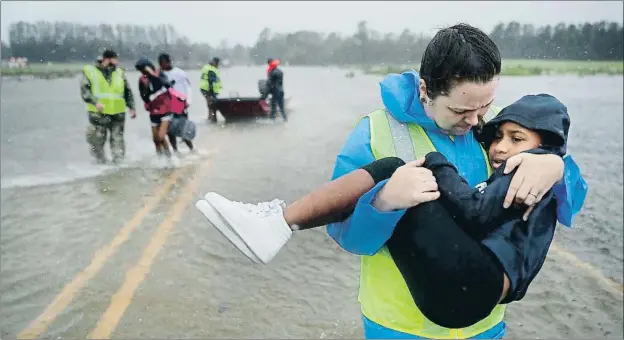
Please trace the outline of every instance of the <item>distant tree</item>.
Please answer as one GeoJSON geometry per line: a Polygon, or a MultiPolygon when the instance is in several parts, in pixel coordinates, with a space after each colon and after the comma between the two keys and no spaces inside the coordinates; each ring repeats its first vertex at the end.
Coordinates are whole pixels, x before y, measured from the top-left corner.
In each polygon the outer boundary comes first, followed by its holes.
{"type": "MultiPolygon", "coordinates": [[[[91,61],[106,48],[113,48],[119,53],[123,61],[130,62],[142,56],[155,58],[158,53],[168,52],[175,61],[196,65],[206,63],[214,56],[230,59],[233,63],[248,63],[265,64],[267,57],[276,57],[295,65],[394,64],[418,64],[431,37],[405,30],[400,35],[379,32],[371,29],[366,21],[358,22],[353,34],[344,36],[334,32],[327,34],[306,30],[287,33],[277,33],[266,27],[261,31],[255,44],[249,47],[238,44],[232,46],[225,39],[215,48],[203,43],[194,43],[178,32],[170,25],[145,26],[125,24],[105,24],[89,25],[67,22],[53,22],[39,21],[32,23],[20,21],[9,26],[9,45],[2,43],[2,56],[10,55],[27,57],[31,61],[50,62],[91,61]]],[[[613,22],[582,23],[578,25],[560,24],[537,27],[513,21],[497,24],[489,35],[498,45],[503,58],[530,58],[584,60],[624,60],[624,32],[621,24],[613,22]]]]}
{"type": "Polygon", "coordinates": [[[12,52],[10,46],[3,41],[1,41],[1,45],[0,56],[1,59],[6,59],[11,57],[12,56],[12,52]]]}

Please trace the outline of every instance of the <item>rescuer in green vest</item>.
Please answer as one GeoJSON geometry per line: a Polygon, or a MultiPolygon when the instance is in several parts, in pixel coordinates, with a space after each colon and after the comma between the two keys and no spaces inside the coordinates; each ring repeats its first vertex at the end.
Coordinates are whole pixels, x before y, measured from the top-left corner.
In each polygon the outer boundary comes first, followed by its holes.
{"type": "Polygon", "coordinates": [[[218,69],[220,61],[219,57],[214,57],[209,64],[204,66],[202,69],[199,87],[202,94],[206,100],[208,111],[208,120],[213,123],[217,121],[216,115],[216,111],[214,104],[221,90],[221,81],[219,71],[218,69]]]}
{"type": "Polygon", "coordinates": [[[83,75],[81,83],[81,96],[87,107],[89,123],[86,136],[89,144],[91,153],[98,163],[106,163],[107,159],[105,154],[104,147],[108,135],[110,135],[110,145],[113,163],[118,163],[123,160],[125,153],[124,130],[126,108],[128,108],[132,119],[136,117],[134,99],[123,70],[118,67],[118,55],[112,50],[103,51],[101,63],[94,65],[85,65],[83,69],[83,75]]]}

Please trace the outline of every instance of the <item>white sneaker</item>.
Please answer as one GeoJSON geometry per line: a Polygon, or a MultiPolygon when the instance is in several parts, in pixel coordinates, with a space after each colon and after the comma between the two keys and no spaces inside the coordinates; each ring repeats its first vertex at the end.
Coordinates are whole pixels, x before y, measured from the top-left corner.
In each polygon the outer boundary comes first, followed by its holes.
{"type": "MultiPolygon", "coordinates": [[[[269,202],[263,202],[256,204],[247,204],[240,202],[233,202],[214,192],[209,192],[205,197],[206,200],[230,226],[230,227],[247,246],[250,251],[264,264],[270,262],[291,237],[292,231],[286,222],[283,216],[284,202],[276,199],[269,202]]],[[[243,249],[233,242],[243,253],[243,249]]]]}
{"type": "Polygon", "coordinates": [[[242,252],[255,263],[260,263],[260,261],[255,254],[253,254],[243,240],[233,231],[229,225],[209,203],[205,200],[198,200],[195,205],[214,226],[233,244],[242,252]]]}

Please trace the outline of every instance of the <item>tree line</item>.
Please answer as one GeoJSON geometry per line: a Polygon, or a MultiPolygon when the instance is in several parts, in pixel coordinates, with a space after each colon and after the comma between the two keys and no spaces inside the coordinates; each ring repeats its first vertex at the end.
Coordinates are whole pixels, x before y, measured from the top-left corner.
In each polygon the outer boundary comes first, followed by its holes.
{"type": "MultiPolygon", "coordinates": [[[[354,33],[350,35],[335,33],[326,34],[312,31],[299,31],[288,33],[273,32],[268,28],[263,29],[254,46],[230,45],[225,40],[218,46],[193,42],[170,25],[145,26],[125,24],[112,25],[108,24],[88,25],[66,22],[39,21],[34,23],[20,22],[10,24],[8,45],[2,42],[2,57],[17,56],[27,57],[31,62],[72,62],[92,60],[106,48],[112,48],[119,53],[123,60],[131,61],[143,56],[153,57],[162,52],[170,53],[175,60],[188,65],[201,65],[214,56],[229,60],[234,64],[265,64],[267,56],[276,57],[293,65],[312,65],[411,64],[418,63],[431,37],[422,33],[415,33],[407,29],[399,34],[380,32],[370,28],[366,21],[359,22],[354,33]]],[[[563,23],[538,27],[513,21],[507,24],[499,23],[489,35],[498,45],[503,58],[559,59],[578,60],[624,60],[624,31],[621,24],[613,22],[584,23],[577,25],[563,23]]]]}
{"type": "Polygon", "coordinates": [[[55,22],[41,21],[31,23],[22,21],[9,25],[8,44],[2,43],[2,58],[5,59],[10,56],[28,58],[30,62],[77,62],[92,61],[107,48],[111,48],[119,54],[122,61],[133,61],[143,56],[154,57],[163,52],[170,53],[175,60],[187,64],[204,63],[215,55],[225,55],[233,60],[248,61],[248,48],[238,45],[229,48],[225,41],[219,46],[213,47],[208,44],[191,42],[187,37],[181,34],[171,25],[162,25],[146,26],[127,24],[121,24],[113,25],[109,24],[89,25],[59,21],[55,22]]]}

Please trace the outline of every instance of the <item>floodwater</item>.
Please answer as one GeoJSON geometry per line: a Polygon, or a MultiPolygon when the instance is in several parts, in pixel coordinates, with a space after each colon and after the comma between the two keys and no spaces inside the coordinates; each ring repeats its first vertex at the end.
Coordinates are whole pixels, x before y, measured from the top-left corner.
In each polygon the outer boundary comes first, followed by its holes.
{"type": "MultiPolygon", "coordinates": [[[[127,162],[119,167],[96,165],[91,161],[85,141],[86,113],[79,97],[78,79],[2,81],[1,146],[0,338],[14,338],[17,334],[53,338],[84,338],[88,336],[119,338],[355,338],[363,337],[357,299],[359,259],[339,249],[322,229],[298,233],[268,266],[254,265],[225,240],[194,208],[194,201],[210,190],[240,201],[262,201],[278,197],[290,202],[329,179],[336,155],[349,132],[361,116],[379,107],[378,77],[359,75],[351,79],[338,69],[285,67],[287,97],[291,97],[288,123],[262,121],[212,125],[206,123],[203,99],[196,88],[189,116],[198,124],[198,155],[185,155],[176,169],[161,167],[155,160],[147,114],[139,108],[139,117],[126,123],[127,162]]],[[[508,338],[623,338],[622,260],[623,234],[623,98],[622,77],[543,77],[502,78],[496,104],[505,105],[525,94],[547,92],[559,97],[568,106],[572,121],[570,149],[590,187],[586,204],[573,229],[560,228],[546,263],[523,301],[511,304],[507,311],[508,338]]],[[[257,95],[257,80],[265,76],[263,67],[223,69],[224,93],[237,91],[241,96],[257,95]]],[[[190,72],[191,80],[197,84],[199,72],[190,72]]],[[[136,90],[137,74],[128,75],[136,90]]]]}

